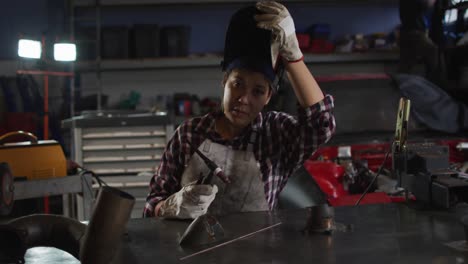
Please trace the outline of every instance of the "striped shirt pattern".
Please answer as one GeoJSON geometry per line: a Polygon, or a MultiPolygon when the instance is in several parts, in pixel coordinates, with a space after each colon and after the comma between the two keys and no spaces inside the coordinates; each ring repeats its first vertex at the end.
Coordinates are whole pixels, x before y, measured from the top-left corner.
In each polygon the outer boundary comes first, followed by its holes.
{"type": "Polygon", "coordinates": [[[206,138],[216,143],[230,146],[235,150],[246,150],[252,134],[256,132],[256,139],[253,143],[253,151],[260,168],[266,199],[271,211],[277,204],[279,194],[294,171],[317,150],[319,146],[327,142],[335,132],[335,121],[332,111],[334,105],[332,96],[326,95],[323,100],[309,107],[298,107],[298,113],[297,117],[281,112],[272,111],[259,114],[254,121],[241,132],[239,136],[229,140],[222,139],[220,135],[215,131],[215,120],[224,114],[220,112],[212,112],[202,117],[198,117],[187,120],[176,129],[163,154],[161,162],[149,185],[149,191],[142,217],[154,217],[156,204],[181,189],[181,178],[185,168],[188,164],[194,151],[187,142],[191,142],[193,146],[198,148],[206,138]]]}

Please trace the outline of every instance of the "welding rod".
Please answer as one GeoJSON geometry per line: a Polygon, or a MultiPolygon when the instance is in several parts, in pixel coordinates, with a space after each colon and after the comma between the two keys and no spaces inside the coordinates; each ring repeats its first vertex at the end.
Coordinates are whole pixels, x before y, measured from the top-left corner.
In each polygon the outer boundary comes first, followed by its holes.
{"type": "Polygon", "coordinates": [[[202,159],[211,171],[211,175],[210,175],[204,179],[203,180],[202,184],[208,183],[211,181],[212,175],[215,175],[219,177],[222,181],[226,183],[230,183],[229,178],[225,176],[221,168],[212,161],[207,157],[200,151],[192,145],[190,141],[187,140],[187,142],[191,147],[202,159]]]}
{"type": "Polygon", "coordinates": [[[262,232],[266,231],[282,224],[282,222],[278,222],[280,223],[277,223],[267,227],[261,229],[242,236],[236,238],[222,243],[206,249],[199,251],[187,256],[179,258],[180,261],[182,261],[201,254],[215,249],[232,243],[249,237],[262,232]]]}

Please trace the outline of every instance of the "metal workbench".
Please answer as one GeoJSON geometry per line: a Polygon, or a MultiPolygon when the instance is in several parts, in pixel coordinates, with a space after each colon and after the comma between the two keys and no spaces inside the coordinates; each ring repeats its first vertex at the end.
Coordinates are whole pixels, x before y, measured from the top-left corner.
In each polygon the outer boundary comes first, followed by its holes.
{"type": "Polygon", "coordinates": [[[91,213],[94,196],[92,188],[92,177],[90,173],[85,173],[82,175],[71,175],[64,177],[44,179],[39,180],[19,181],[14,181],[14,199],[19,200],[57,195],[62,195],[63,199],[63,214],[68,217],[73,217],[75,213],[73,211],[74,203],[70,206],[70,195],[75,195],[81,197],[76,200],[77,214],[81,216],[78,220],[89,220],[91,213]]]}
{"type": "Polygon", "coordinates": [[[282,221],[280,226],[253,236],[193,257],[182,261],[180,259],[204,248],[180,248],[176,242],[187,224],[183,222],[149,220],[145,219],[132,221],[129,226],[130,243],[126,245],[123,255],[124,263],[148,263],[157,259],[159,263],[327,263],[434,263],[434,261],[443,259],[448,260],[437,263],[456,263],[457,258],[468,260],[468,255],[461,255],[444,245],[445,242],[464,239],[463,227],[458,221],[457,214],[419,212],[402,205],[384,205],[362,206],[357,208],[349,207],[336,208],[336,221],[354,225],[354,232],[337,232],[331,236],[321,235],[304,235],[299,231],[305,226],[306,210],[284,211],[271,214],[267,213],[250,213],[233,215],[220,220],[226,230],[230,232],[232,237],[237,237],[282,221]]]}
{"type": "MultiPolygon", "coordinates": [[[[145,219],[132,219],[128,225],[128,235],[121,250],[118,254],[117,263],[234,263],[360,263],[468,263],[468,252],[464,253],[444,245],[449,242],[464,240],[464,230],[459,220],[461,216],[468,213],[468,206],[460,206],[451,212],[443,211],[418,211],[401,204],[386,204],[384,205],[365,205],[358,207],[338,207],[335,211],[336,221],[345,224],[353,224],[353,230],[346,232],[336,232],[332,235],[307,235],[300,232],[306,221],[306,210],[277,211],[273,213],[265,212],[236,214],[218,219],[226,230],[228,239],[239,237],[259,229],[281,222],[282,224],[265,231],[198,255],[187,258],[185,257],[211,246],[188,247],[182,248],[176,242],[190,222],[186,221],[145,219]]],[[[42,259],[47,263],[47,254],[41,251],[42,259]]],[[[28,253],[31,259],[35,254],[28,253]]]]}

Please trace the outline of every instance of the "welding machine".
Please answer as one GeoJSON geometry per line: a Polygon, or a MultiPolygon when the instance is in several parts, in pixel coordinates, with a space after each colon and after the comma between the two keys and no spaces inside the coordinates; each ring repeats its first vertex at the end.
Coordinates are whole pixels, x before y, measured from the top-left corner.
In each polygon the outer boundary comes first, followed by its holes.
{"type": "Polygon", "coordinates": [[[39,140],[31,133],[20,131],[8,133],[0,137],[0,161],[8,164],[11,171],[15,178],[24,178],[28,180],[34,180],[61,177],[67,176],[66,159],[64,153],[59,143],[54,140],[39,140]],[[4,143],[12,138],[19,136],[27,137],[29,141],[24,142],[4,143]]]}

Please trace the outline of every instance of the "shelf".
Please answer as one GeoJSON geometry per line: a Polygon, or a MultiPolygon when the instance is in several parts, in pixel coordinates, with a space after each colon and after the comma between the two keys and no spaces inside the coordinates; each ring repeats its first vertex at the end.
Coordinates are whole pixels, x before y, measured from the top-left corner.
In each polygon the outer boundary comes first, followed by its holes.
{"type": "MultiPolygon", "coordinates": [[[[165,58],[143,59],[111,60],[103,60],[101,63],[101,72],[130,71],[139,71],[161,69],[175,69],[209,67],[220,67],[222,56],[197,56],[187,57],[165,58]]],[[[322,54],[305,54],[304,59],[307,64],[313,64],[354,63],[391,62],[396,63],[399,59],[399,55],[398,51],[385,51],[379,52],[373,51],[365,53],[344,53],[322,54]]],[[[9,60],[5,61],[0,61],[0,70],[4,75],[8,72],[12,75],[16,74],[17,61],[9,60]]],[[[95,61],[75,62],[75,68],[77,72],[95,72],[95,61]]],[[[153,115],[151,119],[161,119],[162,123],[167,123],[167,116],[161,116],[153,115]]],[[[101,118],[96,118],[99,123],[103,122],[101,118]]],[[[78,118],[76,121],[79,123],[84,122],[78,118]]],[[[124,126],[128,124],[120,124],[124,126]]]]}
{"type": "Polygon", "coordinates": [[[126,162],[131,162],[146,161],[161,160],[162,156],[160,155],[145,155],[143,156],[127,156],[107,157],[95,157],[83,158],[83,162],[88,164],[93,163],[105,163],[126,162]]]}
{"type": "Polygon", "coordinates": [[[96,151],[123,150],[127,151],[128,150],[148,150],[163,149],[165,148],[165,144],[135,144],[129,145],[131,144],[127,144],[123,145],[97,145],[83,146],[82,150],[85,151],[96,151]]]}
{"type": "Polygon", "coordinates": [[[386,62],[391,61],[395,62],[399,60],[399,51],[370,51],[372,52],[360,53],[344,53],[322,54],[304,54],[304,61],[307,63],[331,63],[354,62],[386,62]]]}
{"type": "Polygon", "coordinates": [[[91,133],[83,134],[82,138],[85,139],[106,139],[125,138],[131,138],[152,137],[165,137],[166,133],[165,132],[157,131],[149,131],[147,132],[123,132],[95,133],[91,133]]]}
{"type": "MultiPolygon", "coordinates": [[[[101,176],[100,178],[104,181],[110,186],[121,188],[131,188],[142,187],[147,188],[152,177],[153,177],[153,173],[142,176],[138,176],[136,175],[130,176],[126,175],[116,176],[101,176]]],[[[97,188],[99,187],[96,183],[93,187],[93,188],[97,188]]]]}
{"type": "Polygon", "coordinates": [[[68,70],[73,63],[71,62],[61,62],[51,61],[47,62],[47,69],[44,64],[44,63],[39,60],[18,58],[16,59],[0,60],[0,75],[9,76],[16,76],[18,70],[27,71],[36,71],[38,72],[43,71],[46,69],[53,72],[68,72],[68,70]]]}
{"type": "Polygon", "coordinates": [[[140,126],[150,124],[154,126],[167,126],[171,121],[169,115],[163,115],[151,113],[139,113],[135,114],[126,114],[118,115],[116,114],[112,115],[104,114],[96,116],[92,115],[86,116],[78,116],[64,120],[62,122],[62,128],[70,128],[75,127],[84,128],[97,127],[95,128],[110,127],[121,127],[140,126]]]}
{"type": "MultiPolygon", "coordinates": [[[[101,6],[108,6],[151,5],[183,5],[181,4],[190,5],[213,4],[225,4],[248,3],[252,3],[257,2],[250,0],[100,0],[101,6]]],[[[391,4],[398,4],[398,0],[283,0],[282,3],[304,3],[316,5],[344,4],[370,4],[374,5],[391,4]]],[[[75,0],[75,6],[82,7],[91,7],[95,6],[95,0],[75,0]]]]}
{"type": "MultiPolygon", "coordinates": [[[[119,71],[132,70],[159,69],[180,68],[203,67],[220,67],[222,56],[200,56],[198,57],[188,57],[166,58],[144,59],[112,60],[103,60],[101,63],[101,71],[119,71]]],[[[399,58],[399,53],[395,51],[384,51],[380,52],[354,53],[313,54],[305,54],[304,59],[305,63],[339,63],[382,62],[396,62],[399,58]]],[[[95,71],[96,66],[95,62],[78,62],[76,69],[79,71],[95,71]]]]}

